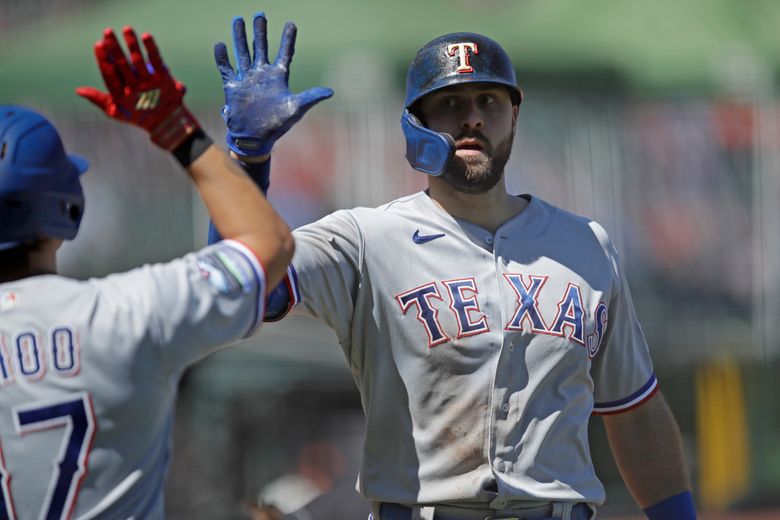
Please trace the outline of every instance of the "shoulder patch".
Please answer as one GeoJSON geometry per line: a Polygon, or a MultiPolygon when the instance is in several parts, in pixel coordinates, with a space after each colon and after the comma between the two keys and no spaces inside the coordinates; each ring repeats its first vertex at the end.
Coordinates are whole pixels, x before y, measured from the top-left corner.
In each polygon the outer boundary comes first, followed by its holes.
{"type": "Polygon", "coordinates": [[[224,245],[219,245],[209,248],[197,255],[197,265],[202,277],[221,294],[249,293],[257,285],[256,276],[248,260],[237,249],[224,245]]]}

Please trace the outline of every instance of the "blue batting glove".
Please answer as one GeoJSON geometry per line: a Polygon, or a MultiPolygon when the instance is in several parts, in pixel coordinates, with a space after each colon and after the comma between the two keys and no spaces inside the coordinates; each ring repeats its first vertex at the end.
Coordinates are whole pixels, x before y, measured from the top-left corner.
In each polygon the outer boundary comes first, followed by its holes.
{"type": "Polygon", "coordinates": [[[332,96],[333,90],[323,87],[315,87],[298,94],[291,94],[288,85],[290,63],[293,55],[297,29],[291,21],[286,24],[283,31],[280,48],[274,64],[268,64],[267,23],[264,13],[256,13],[253,20],[254,35],[253,58],[250,57],[243,18],[235,17],[232,22],[234,48],[236,56],[237,71],[233,69],[229,61],[226,45],[221,42],[216,44],[214,50],[216,64],[222,77],[225,99],[222,116],[227,126],[227,143],[230,149],[240,156],[258,157],[270,153],[275,141],[288,131],[315,104],[332,96]]]}

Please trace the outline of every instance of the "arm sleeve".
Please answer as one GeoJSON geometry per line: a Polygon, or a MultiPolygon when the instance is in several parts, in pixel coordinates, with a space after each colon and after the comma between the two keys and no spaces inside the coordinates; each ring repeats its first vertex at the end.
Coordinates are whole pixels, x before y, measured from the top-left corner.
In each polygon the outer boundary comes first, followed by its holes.
{"type": "Polygon", "coordinates": [[[158,348],[161,360],[172,370],[189,364],[221,347],[252,334],[260,323],[264,311],[265,281],[264,268],[251,250],[238,241],[226,240],[172,262],[147,266],[123,274],[108,277],[100,284],[103,301],[112,300],[116,306],[125,309],[121,313],[130,323],[130,329],[147,339],[141,343],[150,343],[158,348]]]}
{"type": "MultiPolygon", "coordinates": [[[[266,195],[270,184],[270,166],[271,160],[270,158],[265,161],[260,163],[245,163],[240,161],[236,161],[255,183],[265,196],[266,195]]],[[[222,240],[222,238],[211,220],[209,220],[208,235],[208,244],[214,244],[222,240]]]]}
{"type": "Polygon", "coordinates": [[[625,412],[641,404],[654,395],[658,388],[647,344],[635,311],[628,285],[618,254],[602,229],[604,238],[602,242],[613,272],[612,290],[608,304],[606,327],[600,346],[593,359],[591,374],[594,384],[594,408],[593,413],[602,415],[625,412]]]}
{"type": "Polygon", "coordinates": [[[320,319],[333,328],[340,340],[346,338],[350,332],[355,300],[361,277],[363,243],[361,229],[351,212],[342,210],[329,215],[318,221],[295,230],[293,234],[296,242],[296,251],[285,282],[290,299],[289,310],[295,308],[295,312],[320,319]]]}

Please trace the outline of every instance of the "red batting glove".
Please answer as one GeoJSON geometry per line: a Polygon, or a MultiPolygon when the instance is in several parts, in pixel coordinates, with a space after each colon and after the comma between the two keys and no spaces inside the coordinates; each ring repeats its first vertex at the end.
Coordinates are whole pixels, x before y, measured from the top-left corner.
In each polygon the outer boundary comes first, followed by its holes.
{"type": "Polygon", "coordinates": [[[142,37],[148,58],[148,65],[144,58],[136,35],[132,27],[126,26],[122,31],[130,54],[130,64],[111,28],[104,29],[103,40],[94,43],[95,55],[108,92],[106,93],[91,87],[78,87],[75,92],[102,109],[109,117],[138,126],[149,132],[152,141],[165,150],[172,151],[201,126],[182,102],[186,87],[173,78],[165,66],[152,36],[145,32],[142,37]]]}

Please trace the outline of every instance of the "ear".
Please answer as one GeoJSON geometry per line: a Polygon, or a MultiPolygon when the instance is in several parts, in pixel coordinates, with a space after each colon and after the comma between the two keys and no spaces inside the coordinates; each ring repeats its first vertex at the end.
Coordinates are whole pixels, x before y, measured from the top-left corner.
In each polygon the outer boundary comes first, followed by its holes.
{"type": "Polygon", "coordinates": [[[519,114],[519,105],[512,105],[512,115],[511,128],[512,136],[514,137],[516,130],[517,122],[519,114]]]}

